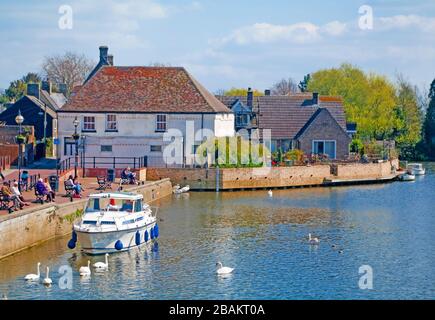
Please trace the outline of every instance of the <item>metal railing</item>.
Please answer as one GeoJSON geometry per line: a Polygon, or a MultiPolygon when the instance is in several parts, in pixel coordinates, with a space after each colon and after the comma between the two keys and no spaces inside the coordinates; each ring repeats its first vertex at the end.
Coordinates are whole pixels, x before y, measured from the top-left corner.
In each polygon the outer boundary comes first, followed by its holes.
{"type": "Polygon", "coordinates": [[[147,157],[86,157],[80,156],[77,160],[73,157],[67,158],[62,161],[59,161],[57,168],[59,173],[61,174],[68,171],[74,169],[77,165],[77,168],[81,169],[98,168],[117,169],[129,167],[133,169],[138,169],[147,166],[147,157]]]}

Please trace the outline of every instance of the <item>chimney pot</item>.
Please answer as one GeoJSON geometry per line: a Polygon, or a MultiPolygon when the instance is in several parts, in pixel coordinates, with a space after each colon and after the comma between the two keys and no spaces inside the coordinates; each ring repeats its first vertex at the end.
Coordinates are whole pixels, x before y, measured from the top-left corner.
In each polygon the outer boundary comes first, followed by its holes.
{"type": "Polygon", "coordinates": [[[112,55],[108,55],[107,60],[108,64],[111,66],[115,65],[114,64],[114,56],[112,55]]]}
{"type": "Polygon", "coordinates": [[[100,55],[100,62],[106,63],[107,65],[108,56],[108,52],[109,48],[106,46],[101,46],[99,47],[100,55]]]}
{"type": "Polygon", "coordinates": [[[271,96],[271,91],[272,90],[269,89],[265,90],[265,96],[271,96]]]}
{"type": "Polygon", "coordinates": [[[38,99],[40,98],[40,84],[38,83],[28,83],[27,86],[27,94],[28,96],[32,96],[38,99]]]}
{"type": "Polygon", "coordinates": [[[251,88],[248,88],[247,97],[247,105],[250,109],[251,107],[252,109],[253,105],[254,94],[251,88]]]}
{"type": "Polygon", "coordinates": [[[67,90],[68,92],[67,85],[64,83],[62,83],[58,85],[58,88],[61,94],[62,93],[66,98],[67,96],[67,90]]]}
{"type": "Polygon", "coordinates": [[[41,85],[41,89],[45,91],[50,95],[52,94],[52,85],[51,81],[47,79],[46,81],[42,81],[41,85]]]}
{"type": "Polygon", "coordinates": [[[314,105],[318,105],[319,103],[319,93],[315,92],[313,94],[313,103],[314,105]]]}

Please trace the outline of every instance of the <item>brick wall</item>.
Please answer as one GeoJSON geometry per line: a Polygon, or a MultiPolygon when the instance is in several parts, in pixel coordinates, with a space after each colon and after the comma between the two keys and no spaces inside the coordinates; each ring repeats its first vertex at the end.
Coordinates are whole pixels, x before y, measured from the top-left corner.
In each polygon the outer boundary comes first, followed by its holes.
{"type": "Polygon", "coordinates": [[[353,179],[373,177],[376,178],[385,177],[391,175],[393,165],[397,168],[399,167],[398,160],[388,161],[382,163],[360,164],[343,164],[337,165],[337,178],[346,178],[353,179]]]}
{"type": "MultiPolygon", "coordinates": [[[[219,190],[267,188],[322,185],[325,179],[331,178],[334,173],[334,178],[355,179],[366,179],[383,177],[387,177],[391,175],[391,169],[394,164],[398,168],[398,161],[382,163],[368,164],[334,165],[334,170],[332,170],[330,165],[301,166],[270,168],[261,168],[253,169],[249,168],[227,169],[219,169],[219,190]]],[[[147,168],[147,180],[152,181],[169,178],[174,185],[178,184],[182,186],[188,185],[194,190],[216,190],[216,169],[179,169],[157,168],[147,168]]]]}
{"type": "Polygon", "coordinates": [[[329,140],[336,141],[336,159],[344,159],[348,157],[349,153],[349,145],[352,139],[343,130],[327,110],[322,110],[298,140],[299,145],[298,148],[308,155],[312,153],[312,146],[313,140],[329,140]]]}

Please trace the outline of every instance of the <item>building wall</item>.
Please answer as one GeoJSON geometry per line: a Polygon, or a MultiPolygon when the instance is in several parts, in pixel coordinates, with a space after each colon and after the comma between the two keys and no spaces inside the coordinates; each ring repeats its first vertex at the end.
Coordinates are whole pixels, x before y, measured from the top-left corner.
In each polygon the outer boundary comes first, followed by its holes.
{"type": "Polygon", "coordinates": [[[311,154],[313,142],[315,140],[321,140],[336,141],[336,159],[345,159],[349,154],[349,145],[352,139],[342,129],[329,113],[324,109],[314,120],[304,133],[298,140],[298,148],[306,154],[311,154]]]}
{"type": "MultiPolygon", "coordinates": [[[[34,135],[36,140],[42,140],[44,136],[44,115],[39,115],[40,112],[44,113],[44,110],[39,107],[26,97],[23,97],[12,106],[0,114],[0,121],[4,121],[7,125],[14,126],[16,125],[15,119],[19,110],[24,118],[23,126],[34,126],[34,135]]],[[[53,118],[48,112],[46,116],[47,120],[47,125],[45,129],[46,137],[50,138],[54,136],[53,129],[53,118]]]]}
{"type": "MultiPolygon", "coordinates": [[[[82,131],[83,120],[84,114],[66,113],[59,113],[58,118],[58,132],[60,141],[58,157],[65,158],[70,156],[64,156],[64,141],[65,137],[70,138],[74,132],[73,121],[77,115],[80,122],[79,132],[85,136],[85,151],[86,157],[140,157],[149,156],[151,161],[163,161],[163,152],[151,151],[151,146],[162,146],[163,151],[165,146],[172,143],[171,139],[164,140],[164,133],[156,132],[156,114],[117,114],[117,132],[106,132],[106,114],[99,113],[89,114],[85,116],[94,116],[96,119],[96,132],[86,132],[82,131]],[[112,146],[112,152],[102,152],[101,145],[112,146]]],[[[168,134],[184,138],[177,140],[185,146],[184,156],[191,152],[193,148],[187,145],[187,139],[191,136],[194,143],[199,145],[204,138],[200,133],[201,128],[207,129],[216,136],[234,136],[234,118],[233,114],[167,114],[167,124],[168,134]]]]}

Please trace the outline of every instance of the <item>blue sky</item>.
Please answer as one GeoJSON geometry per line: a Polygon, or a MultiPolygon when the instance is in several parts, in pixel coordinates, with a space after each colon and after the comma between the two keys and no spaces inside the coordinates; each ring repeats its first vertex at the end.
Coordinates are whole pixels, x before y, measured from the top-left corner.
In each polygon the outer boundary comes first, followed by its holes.
{"type": "Polygon", "coordinates": [[[384,74],[393,79],[397,73],[401,73],[419,87],[428,86],[435,77],[435,1],[419,0],[348,0],[344,1],[306,0],[302,1],[260,0],[136,0],[114,1],[78,0],[12,1],[6,0],[0,2],[0,88],[6,88],[11,81],[20,77],[29,71],[38,72],[44,56],[63,53],[68,50],[83,53],[96,61],[98,57],[98,45],[108,45],[117,65],[145,65],[156,62],[185,67],[211,91],[234,87],[253,87],[263,90],[282,78],[291,77],[298,81],[306,74],[322,68],[337,66],[344,62],[352,63],[366,70],[384,74]],[[374,21],[373,30],[361,30],[358,26],[360,15],[358,11],[361,5],[369,5],[373,8],[374,21]],[[58,26],[60,5],[69,5],[73,11],[73,29],[61,30],[58,26]]]}

